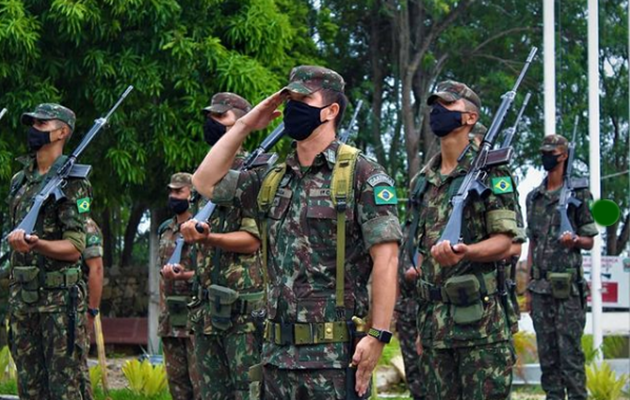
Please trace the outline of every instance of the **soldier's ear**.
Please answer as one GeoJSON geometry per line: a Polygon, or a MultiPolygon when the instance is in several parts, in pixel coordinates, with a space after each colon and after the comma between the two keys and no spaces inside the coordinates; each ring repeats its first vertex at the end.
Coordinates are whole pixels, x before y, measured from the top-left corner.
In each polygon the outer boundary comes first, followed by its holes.
{"type": "Polygon", "coordinates": [[[322,111],[324,111],[323,116],[323,122],[330,121],[334,121],[340,111],[340,106],[337,102],[333,103],[328,107],[327,107],[322,111]]]}

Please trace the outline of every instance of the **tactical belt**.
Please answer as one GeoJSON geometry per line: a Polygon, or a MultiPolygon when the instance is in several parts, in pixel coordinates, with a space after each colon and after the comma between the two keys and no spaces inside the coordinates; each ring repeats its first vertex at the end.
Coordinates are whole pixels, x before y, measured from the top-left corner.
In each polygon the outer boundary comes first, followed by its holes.
{"type": "Polygon", "coordinates": [[[277,323],[266,319],[264,329],[264,339],[269,342],[282,346],[297,345],[308,345],[326,343],[335,343],[348,342],[350,337],[347,322],[341,321],[314,323],[277,323]]]}
{"type": "MultiPolygon", "coordinates": [[[[451,302],[443,286],[438,286],[422,280],[421,279],[419,287],[419,294],[421,299],[425,301],[436,302],[451,303],[451,302]]],[[[488,272],[490,273],[479,274],[484,281],[480,281],[481,288],[485,287],[484,296],[490,296],[498,293],[497,280],[495,272],[488,272]]]]}
{"type": "MultiPolygon", "coordinates": [[[[264,296],[264,292],[255,292],[251,293],[239,293],[239,297],[232,305],[232,315],[248,315],[252,312],[260,308],[260,303],[264,296]]],[[[200,299],[204,302],[209,301],[209,294],[207,289],[199,289],[200,299]]]]}
{"type": "Polygon", "coordinates": [[[13,269],[13,275],[16,282],[22,284],[26,284],[37,279],[38,287],[45,289],[56,289],[72,287],[78,283],[81,279],[81,272],[80,268],[70,268],[64,271],[57,271],[41,273],[37,267],[27,266],[15,266],[13,269]]]}
{"type": "MultiPolygon", "coordinates": [[[[538,280],[543,279],[548,280],[548,274],[553,272],[551,272],[546,270],[540,270],[542,269],[536,267],[532,267],[532,276],[534,280],[538,280]]],[[[575,275],[576,272],[575,269],[568,269],[566,270],[561,272],[566,272],[571,273],[575,275]]]]}

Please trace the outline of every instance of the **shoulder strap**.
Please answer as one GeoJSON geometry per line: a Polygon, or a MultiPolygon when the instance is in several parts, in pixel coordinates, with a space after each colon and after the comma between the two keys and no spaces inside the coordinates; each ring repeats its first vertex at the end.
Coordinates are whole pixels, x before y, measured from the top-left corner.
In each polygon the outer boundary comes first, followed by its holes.
{"type": "Polygon", "coordinates": [[[420,175],[417,180],[410,197],[410,207],[413,218],[409,228],[407,239],[407,251],[409,258],[415,267],[415,247],[414,243],[419,223],[419,210],[423,195],[427,187],[427,181],[425,175],[420,175]]]}
{"type": "Polygon", "coordinates": [[[344,290],[345,286],[345,256],[346,232],[345,228],[346,222],[346,211],[349,201],[353,196],[354,177],[356,168],[356,164],[360,151],[353,147],[343,144],[341,144],[338,150],[336,162],[332,175],[331,190],[331,198],[337,212],[337,241],[336,264],[336,305],[337,315],[340,320],[345,320],[344,290]]]}
{"type": "Polygon", "coordinates": [[[12,181],[9,194],[9,198],[13,197],[23,185],[26,179],[26,176],[23,170],[22,170],[15,174],[15,175],[12,180],[12,181]]]}
{"type": "Polygon", "coordinates": [[[267,214],[270,209],[281,181],[286,172],[286,163],[283,163],[269,170],[263,180],[261,188],[258,194],[257,201],[261,224],[262,258],[263,263],[262,268],[263,279],[264,301],[267,304],[268,282],[268,241],[267,214]]]}
{"type": "Polygon", "coordinates": [[[165,220],[158,228],[157,232],[158,236],[162,235],[168,227],[170,224],[172,219],[168,218],[170,219],[165,220]]]}

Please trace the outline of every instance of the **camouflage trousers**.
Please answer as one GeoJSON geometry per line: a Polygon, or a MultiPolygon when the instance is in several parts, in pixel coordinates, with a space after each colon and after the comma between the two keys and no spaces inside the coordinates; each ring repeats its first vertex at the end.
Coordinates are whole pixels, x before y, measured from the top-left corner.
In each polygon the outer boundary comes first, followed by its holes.
{"type": "Polygon", "coordinates": [[[500,342],[472,347],[443,349],[425,348],[421,363],[428,363],[428,368],[423,370],[430,370],[429,381],[426,386],[427,390],[427,398],[437,400],[504,400],[509,398],[511,390],[512,378],[512,370],[515,360],[514,350],[512,342],[500,342]]]}
{"type": "Polygon", "coordinates": [[[84,344],[80,347],[84,350],[81,355],[81,368],[80,385],[82,389],[83,399],[86,400],[90,400],[94,399],[92,391],[88,363],[88,358],[90,347],[90,339],[88,325],[91,319],[85,318],[85,324],[78,330],[83,332],[81,337],[76,340],[82,340],[84,344]]]}
{"type": "Polygon", "coordinates": [[[403,358],[404,363],[407,386],[414,400],[425,399],[423,384],[426,379],[421,372],[420,365],[415,343],[417,335],[416,316],[416,312],[409,314],[400,314],[396,322],[396,328],[403,358]]]}
{"type": "Polygon", "coordinates": [[[249,368],[260,362],[260,341],[256,332],[242,332],[239,326],[235,326],[219,334],[204,334],[202,328],[195,329],[195,349],[198,362],[198,367],[201,378],[201,393],[204,400],[249,400],[250,381],[249,376],[249,368]]]}
{"type": "Polygon", "coordinates": [[[162,343],[166,370],[170,394],[173,400],[197,400],[202,398],[200,393],[199,380],[199,375],[197,371],[197,366],[194,348],[194,342],[192,337],[161,337],[162,343]]]}
{"type": "MultiPolygon", "coordinates": [[[[264,393],[263,399],[268,400],[301,400],[303,399],[318,400],[347,399],[346,378],[346,369],[281,369],[271,365],[265,365],[263,369],[264,393]]],[[[369,391],[362,399],[369,399],[370,395],[369,391]]]]}
{"type": "Polygon", "coordinates": [[[77,321],[75,329],[75,339],[72,355],[67,355],[68,333],[68,316],[66,312],[57,312],[39,313],[11,313],[9,318],[10,324],[10,332],[11,352],[17,366],[18,390],[20,399],[25,400],[79,400],[84,399],[83,394],[87,389],[83,386],[80,371],[85,360],[84,355],[87,351],[83,334],[85,323],[85,316],[77,312],[77,321]]]}
{"type": "Polygon", "coordinates": [[[559,300],[550,295],[544,294],[532,293],[532,317],[536,334],[539,359],[542,372],[541,385],[547,395],[547,400],[565,399],[568,394],[568,400],[587,399],[586,381],[584,364],[585,358],[581,345],[581,340],[585,325],[586,313],[578,296],[573,296],[565,300],[559,300]]]}

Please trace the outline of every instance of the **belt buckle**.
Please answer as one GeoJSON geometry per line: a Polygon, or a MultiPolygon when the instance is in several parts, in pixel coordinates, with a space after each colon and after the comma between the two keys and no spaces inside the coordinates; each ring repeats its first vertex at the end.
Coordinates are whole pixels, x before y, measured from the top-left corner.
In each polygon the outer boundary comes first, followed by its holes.
{"type": "Polygon", "coordinates": [[[334,326],[333,322],[325,322],[324,325],[324,339],[328,341],[332,341],[334,338],[334,326]]]}

